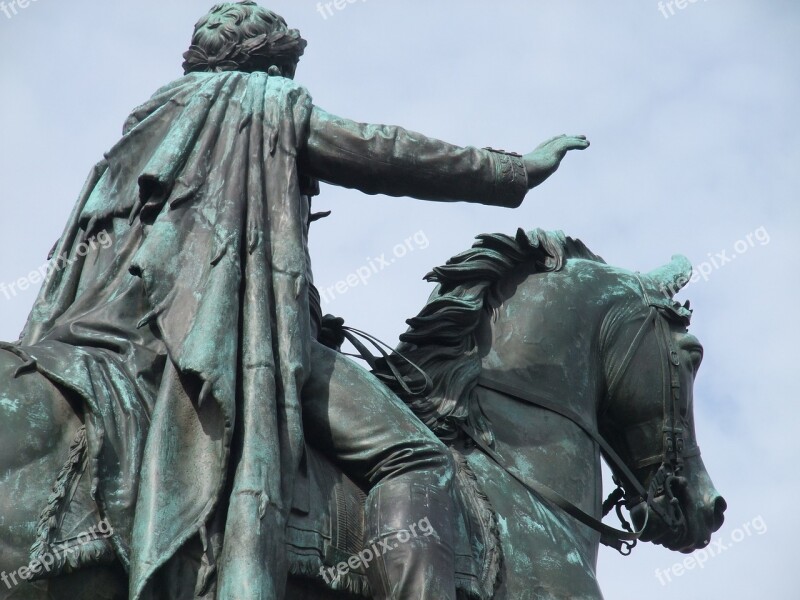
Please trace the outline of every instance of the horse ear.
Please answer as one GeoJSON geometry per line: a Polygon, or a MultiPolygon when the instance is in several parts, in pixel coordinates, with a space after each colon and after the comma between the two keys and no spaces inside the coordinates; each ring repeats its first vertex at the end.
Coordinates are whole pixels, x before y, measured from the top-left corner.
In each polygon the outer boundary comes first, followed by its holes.
{"type": "Polygon", "coordinates": [[[688,258],[682,255],[674,255],[669,263],[654,270],[648,273],[648,277],[667,295],[671,298],[677,294],[690,280],[692,276],[692,266],[688,258]]]}

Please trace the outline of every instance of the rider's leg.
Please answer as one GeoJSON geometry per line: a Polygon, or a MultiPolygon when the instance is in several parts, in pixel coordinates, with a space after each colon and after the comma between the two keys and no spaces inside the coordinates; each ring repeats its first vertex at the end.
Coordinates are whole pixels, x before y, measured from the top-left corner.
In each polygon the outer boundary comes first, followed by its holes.
{"type": "Polygon", "coordinates": [[[448,450],[413,414],[404,403],[363,369],[342,355],[314,342],[312,349],[312,374],[303,394],[303,417],[306,436],[316,447],[329,454],[351,477],[371,487],[367,502],[367,534],[371,541],[380,539],[378,557],[369,564],[368,575],[375,598],[455,600],[452,484],[454,476],[454,462],[448,450]]]}

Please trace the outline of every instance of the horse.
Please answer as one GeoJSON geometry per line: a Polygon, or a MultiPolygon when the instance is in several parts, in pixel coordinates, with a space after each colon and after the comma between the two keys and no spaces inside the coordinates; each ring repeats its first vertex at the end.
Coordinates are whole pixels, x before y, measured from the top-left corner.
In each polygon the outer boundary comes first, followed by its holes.
{"type": "MultiPolygon", "coordinates": [[[[413,318],[394,353],[373,363],[375,375],[406,401],[413,412],[449,446],[476,484],[491,513],[492,532],[500,546],[487,588],[461,597],[525,600],[547,598],[602,599],[596,573],[600,541],[627,552],[638,538],[684,554],[706,546],[723,523],[726,504],[712,482],[700,456],[694,425],[692,388],[703,354],[701,343],[687,331],[691,310],[672,299],[691,277],[691,264],[681,255],[649,273],[636,273],[608,265],[578,240],[557,233],[519,230],[515,235],[481,235],[473,246],[426,276],[438,285],[423,309],[413,318]],[[624,532],[601,523],[604,512],[627,506],[633,522],[624,532]],[[607,458],[619,487],[604,504],[602,496],[601,456],[607,458]],[[415,389],[414,379],[425,379],[426,393],[415,389]]],[[[118,561],[33,583],[5,581],[29,561],[28,550],[48,497],[43,485],[60,469],[83,419],[79,401],[40,376],[12,377],[24,360],[7,345],[0,355],[0,517],[0,598],[127,598],[126,579],[118,561]]],[[[369,597],[369,591],[327,585],[318,574],[309,571],[290,574],[286,597],[296,600],[319,600],[369,597]]],[[[358,490],[337,467],[311,450],[310,469],[327,472],[358,490]]]]}

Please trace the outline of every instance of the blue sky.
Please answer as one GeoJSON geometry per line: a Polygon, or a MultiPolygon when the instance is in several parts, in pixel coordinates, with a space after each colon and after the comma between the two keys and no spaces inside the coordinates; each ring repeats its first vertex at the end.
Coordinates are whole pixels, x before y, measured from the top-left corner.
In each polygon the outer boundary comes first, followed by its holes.
{"type": "MultiPolygon", "coordinates": [[[[730,506],[720,538],[730,547],[704,565],[663,584],[654,576],[683,557],[645,544],[626,560],[603,550],[598,573],[607,598],[626,600],[637,598],[794,598],[794,539],[800,532],[794,501],[800,492],[794,458],[799,455],[796,361],[798,274],[798,108],[800,104],[800,7],[789,0],[756,1],[712,0],[672,4],[672,12],[652,0],[582,1],[364,0],[322,12],[314,0],[277,0],[264,4],[284,15],[310,42],[297,76],[325,110],[362,121],[397,124],[456,143],[526,152],[556,133],[584,133],[593,141],[590,150],[568,156],[561,169],[516,210],[368,196],[326,185],[315,208],[334,211],[332,217],[313,226],[311,246],[317,284],[326,289],[384,254],[397,259],[391,265],[331,298],[323,308],[392,343],[404,328],[404,319],[418,312],[431,287],[420,279],[428,269],[469,246],[475,234],[539,227],[565,230],[615,265],[648,271],[680,252],[708,274],[682,292],[695,308],[692,330],[705,345],[706,355],[695,389],[698,432],[707,467],[730,506]],[[764,534],[736,534],[759,517],[766,526],[764,534]]],[[[36,0],[13,14],[0,13],[0,282],[11,283],[40,266],[60,232],[89,169],[116,140],[127,113],[163,84],[177,77],[193,24],[211,5],[197,0],[75,1],[36,0]]],[[[15,340],[37,292],[33,288],[0,298],[0,339],[15,340]]]]}

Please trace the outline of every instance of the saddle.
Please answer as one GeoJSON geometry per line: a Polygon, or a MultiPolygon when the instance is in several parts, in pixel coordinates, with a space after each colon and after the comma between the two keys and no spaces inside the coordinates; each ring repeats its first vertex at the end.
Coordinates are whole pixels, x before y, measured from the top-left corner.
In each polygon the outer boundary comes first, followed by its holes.
{"type": "MultiPolygon", "coordinates": [[[[371,546],[365,535],[365,492],[316,449],[308,446],[296,484],[293,507],[287,527],[286,546],[292,576],[356,596],[370,598],[371,594],[363,563],[338,571],[337,567],[371,546]],[[331,575],[323,578],[323,571],[331,575]]],[[[91,494],[86,462],[87,450],[85,430],[81,427],[70,449],[68,459],[58,476],[47,505],[42,512],[37,531],[37,539],[31,549],[31,561],[49,560],[48,570],[34,574],[34,579],[57,576],[92,566],[112,563],[117,559],[108,533],[112,524],[103,524],[91,494]]],[[[467,600],[490,600],[493,596],[502,563],[502,554],[496,515],[462,454],[451,448],[456,462],[455,574],[459,598],[467,600]]]]}

